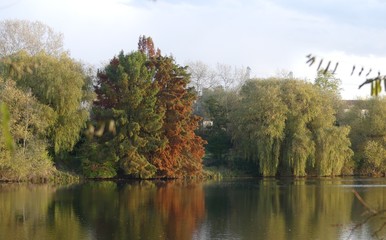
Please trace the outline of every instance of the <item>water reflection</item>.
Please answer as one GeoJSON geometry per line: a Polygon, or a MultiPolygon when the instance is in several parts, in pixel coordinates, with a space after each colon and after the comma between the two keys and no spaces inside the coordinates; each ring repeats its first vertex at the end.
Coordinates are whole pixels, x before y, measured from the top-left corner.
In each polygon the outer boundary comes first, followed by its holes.
{"type": "Polygon", "coordinates": [[[263,180],[216,182],[211,183],[147,181],[137,182],[94,182],[66,187],[43,185],[15,184],[0,184],[0,239],[177,239],[333,239],[386,239],[386,215],[385,211],[386,179],[326,179],[318,180],[268,179],[263,180]],[[363,202],[355,196],[352,190],[357,191],[363,202]]]}
{"type": "Polygon", "coordinates": [[[384,239],[386,235],[386,214],[378,210],[386,209],[384,198],[386,194],[386,188],[378,187],[364,188],[361,184],[385,184],[385,179],[373,180],[337,179],[307,180],[278,180],[270,179],[253,182],[231,182],[211,185],[206,187],[205,191],[206,195],[207,217],[204,223],[195,236],[195,239],[384,239]],[[365,221],[372,215],[354,195],[352,190],[357,191],[362,197],[365,202],[379,213],[368,221],[365,221]],[[353,186],[349,188],[343,186],[348,184],[353,186]]]}
{"type": "Polygon", "coordinates": [[[6,184],[0,184],[0,239],[52,239],[53,234],[58,237],[55,239],[82,239],[85,235],[84,230],[80,225],[77,217],[70,207],[65,211],[54,212],[54,218],[49,214],[50,210],[50,205],[55,201],[57,188],[47,185],[6,184]]]}
{"type": "MultiPolygon", "coordinates": [[[[57,193],[64,196],[69,195],[74,195],[75,197],[72,202],[72,209],[78,217],[83,229],[88,229],[89,236],[93,239],[191,239],[194,231],[204,216],[205,206],[204,207],[203,189],[201,183],[165,182],[147,182],[129,183],[100,182],[87,184],[77,187],[71,192],[65,191],[57,193]]],[[[50,205],[64,206],[63,202],[61,201],[55,201],[50,205]]],[[[64,199],[60,197],[57,199],[64,199]]]]}

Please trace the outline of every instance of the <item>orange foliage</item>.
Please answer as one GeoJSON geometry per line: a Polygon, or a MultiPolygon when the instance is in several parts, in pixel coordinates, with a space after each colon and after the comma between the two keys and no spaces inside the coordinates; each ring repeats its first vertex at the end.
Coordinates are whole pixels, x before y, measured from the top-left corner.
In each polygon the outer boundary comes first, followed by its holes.
{"type": "Polygon", "coordinates": [[[158,188],[156,198],[156,205],[159,210],[162,217],[165,221],[165,227],[166,239],[192,239],[192,235],[204,218],[205,214],[205,206],[204,191],[202,185],[198,183],[192,183],[182,187],[183,183],[182,184],[170,182],[158,188]]]}
{"type": "Polygon", "coordinates": [[[196,97],[194,93],[187,88],[189,77],[184,68],[175,64],[173,58],[169,57],[159,57],[153,60],[157,70],[155,80],[158,84],[160,91],[158,95],[158,103],[159,111],[164,111],[165,115],[163,127],[163,135],[167,142],[166,146],[158,150],[153,157],[152,163],[159,169],[158,174],[163,177],[172,178],[186,176],[196,176],[202,172],[202,159],[204,155],[204,140],[197,136],[194,131],[198,127],[199,117],[192,115],[192,105],[196,97]]]}
{"type": "Polygon", "coordinates": [[[140,36],[138,44],[138,50],[143,53],[147,55],[150,58],[157,57],[161,55],[161,53],[159,49],[155,50],[153,41],[152,40],[150,37],[140,36]]]}

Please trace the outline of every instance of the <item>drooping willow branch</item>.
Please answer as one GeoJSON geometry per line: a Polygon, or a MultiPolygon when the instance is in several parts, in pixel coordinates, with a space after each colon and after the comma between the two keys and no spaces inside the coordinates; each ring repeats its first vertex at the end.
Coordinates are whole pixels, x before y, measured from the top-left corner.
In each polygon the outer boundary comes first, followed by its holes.
{"type": "MultiPolygon", "coordinates": [[[[378,71],[378,76],[374,78],[369,78],[359,86],[359,89],[366,84],[371,84],[371,96],[378,96],[380,92],[381,93],[382,89],[381,82],[384,81],[384,87],[386,92],[386,75],[381,75],[380,71],[378,71]]],[[[312,66],[317,60],[317,56],[316,56],[312,54],[308,54],[306,63],[310,66],[312,66]]],[[[332,62],[333,61],[328,61],[328,62],[326,66],[323,71],[325,75],[328,71],[332,62]]],[[[321,58],[318,65],[317,70],[318,72],[321,68],[324,60],[325,59],[321,58]]],[[[331,71],[333,75],[334,74],[339,66],[339,62],[337,62],[336,61],[334,69],[331,71]]],[[[359,71],[358,76],[361,76],[363,72],[364,73],[365,69],[364,67],[361,67],[359,71]]],[[[357,68],[354,64],[351,72],[351,76],[353,75],[356,69],[357,68]]],[[[371,74],[372,70],[370,67],[365,76],[367,77],[371,74]]]]}
{"type": "Polygon", "coordinates": [[[371,95],[374,96],[374,95],[377,96],[381,91],[382,90],[381,86],[381,82],[383,79],[384,83],[385,90],[386,92],[386,75],[382,76],[381,77],[380,74],[375,78],[372,78],[366,79],[366,81],[362,83],[359,87],[359,89],[366,84],[371,84],[371,95]]]}

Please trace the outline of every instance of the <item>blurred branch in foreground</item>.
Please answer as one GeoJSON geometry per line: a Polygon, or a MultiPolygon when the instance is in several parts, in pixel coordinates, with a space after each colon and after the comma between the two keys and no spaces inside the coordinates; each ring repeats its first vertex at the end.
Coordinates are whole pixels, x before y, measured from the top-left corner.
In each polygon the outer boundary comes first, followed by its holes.
{"type": "MultiPolygon", "coordinates": [[[[361,204],[366,208],[366,210],[365,214],[368,213],[370,213],[364,220],[354,225],[355,226],[351,229],[350,233],[347,238],[348,240],[351,239],[355,231],[361,227],[372,219],[383,213],[385,213],[386,211],[385,209],[381,210],[378,211],[371,208],[363,199],[356,190],[352,190],[352,191],[361,204]]],[[[383,239],[385,238],[380,238],[378,235],[383,229],[386,225],[386,222],[383,222],[383,223],[377,230],[373,232],[371,236],[374,238],[379,239],[383,239]]]]}

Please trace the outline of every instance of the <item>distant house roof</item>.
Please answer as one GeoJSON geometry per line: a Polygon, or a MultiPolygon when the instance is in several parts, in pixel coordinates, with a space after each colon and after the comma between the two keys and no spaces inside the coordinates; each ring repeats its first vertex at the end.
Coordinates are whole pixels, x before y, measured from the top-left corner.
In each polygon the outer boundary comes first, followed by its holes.
{"type": "Polygon", "coordinates": [[[348,109],[346,108],[351,108],[356,105],[364,103],[367,100],[342,100],[342,102],[345,108],[348,109]]]}

